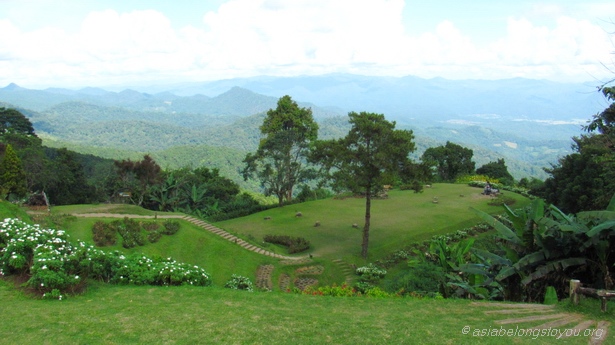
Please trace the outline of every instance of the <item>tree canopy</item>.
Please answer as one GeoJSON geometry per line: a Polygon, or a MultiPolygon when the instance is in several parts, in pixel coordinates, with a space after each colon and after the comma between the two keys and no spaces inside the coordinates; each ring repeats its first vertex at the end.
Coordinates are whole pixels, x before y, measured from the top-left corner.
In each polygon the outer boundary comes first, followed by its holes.
{"type": "Polygon", "coordinates": [[[29,119],[16,109],[0,107],[0,136],[8,132],[11,132],[29,135],[35,135],[34,129],[29,119]]]}
{"type": "Polygon", "coordinates": [[[475,170],[477,174],[485,175],[491,178],[498,179],[502,183],[506,185],[512,185],[514,182],[514,178],[509,172],[504,159],[499,159],[496,161],[487,163],[475,170]]]}
{"type": "Polygon", "coordinates": [[[25,196],[27,192],[26,181],[26,174],[23,168],[21,161],[9,143],[5,149],[4,156],[0,162],[0,198],[6,199],[8,196],[13,195],[17,197],[21,197],[25,196]]]}
{"type": "Polygon", "coordinates": [[[445,145],[431,148],[428,148],[422,155],[421,160],[426,164],[434,169],[438,180],[448,182],[453,182],[458,176],[475,173],[475,164],[472,160],[473,154],[473,150],[461,146],[447,141],[445,145]]]}
{"type": "Polygon", "coordinates": [[[347,135],[343,138],[335,140],[318,141],[310,161],[320,164],[327,179],[332,182],[333,187],[338,190],[346,189],[356,193],[364,194],[366,199],[365,224],[363,230],[363,237],[361,254],[365,259],[368,254],[369,236],[371,213],[371,199],[373,194],[382,190],[385,183],[389,184],[408,160],[408,156],[415,148],[412,131],[395,129],[395,122],[388,122],[382,114],[364,112],[358,113],[352,111],[349,115],[349,121],[352,127],[347,135]]]}
{"type": "Polygon", "coordinates": [[[585,127],[587,134],[573,138],[574,143],[573,148],[576,152],[561,158],[554,166],[544,170],[552,176],[545,180],[544,187],[534,192],[567,212],[574,213],[582,211],[604,209],[615,192],[615,88],[603,87],[602,92],[611,103],[603,112],[594,116],[589,125],[585,127]]]}
{"type": "Polygon", "coordinates": [[[317,139],[318,126],[313,118],[311,109],[301,108],[287,95],[279,99],[276,109],[270,109],[260,128],[260,132],[264,136],[260,141],[259,146],[256,152],[247,154],[244,161],[246,165],[242,173],[246,181],[251,175],[256,175],[261,182],[265,195],[276,195],[281,206],[284,201],[291,202],[294,186],[298,183],[313,176],[313,170],[306,168],[306,158],[313,143],[317,139]]]}

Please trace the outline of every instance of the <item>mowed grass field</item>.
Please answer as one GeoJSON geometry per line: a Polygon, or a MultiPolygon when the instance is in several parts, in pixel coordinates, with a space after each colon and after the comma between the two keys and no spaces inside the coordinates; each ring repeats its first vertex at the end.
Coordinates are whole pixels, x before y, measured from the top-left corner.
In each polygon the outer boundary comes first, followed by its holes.
{"type": "MultiPolygon", "coordinates": [[[[348,264],[362,265],[379,259],[414,242],[427,240],[435,235],[449,233],[476,224],[479,220],[470,207],[493,213],[502,212],[502,206],[489,206],[491,198],[480,194],[482,190],[459,184],[436,184],[422,192],[391,190],[387,199],[375,199],[372,203],[369,255],[367,260],[360,257],[365,208],[365,198],[327,199],[275,208],[248,216],[216,223],[215,225],[268,250],[286,255],[286,248],[262,242],[266,234],[276,234],[305,237],[313,246],[309,251],[294,256],[313,255],[312,265],[319,264],[325,267],[325,273],[319,277],[320,285],[327,285],[344,282],[345,277],[340,266],[333,264],[332,260],[341,259],[348,264]],[[296,217],[296,212],[301,212],[302,217],[296,217]],[[321,223],[319,227],[313,226],[317,221],[321,223]],[[353,222],[357,224],[358,228],[352,227],[353,222]]],[[[180,220],[181,230],[173,236],[163,236],[159,242],[126,250],[122,248],[119,236],[116,245],[105,249],[169,257],[205,268],[211,275],[215,285],[222,287],[232,274],[240,274],[255,280],[256,269],[261,265],[271,264],[276,267],[273,274],[274,290],[280,274],[292,275],[296,267],[280,265],[278,260],[246,250],[216,235],[185,221],[180,220]]],[[[102,204],[61,206],[52,208],[53,218],[59,220],[56,226],[65,230],[73,237],[93,244],[91,228],[96,221],[110,221],[110,218],[61,217],[65,214],[96,213],[131,214],[150,216],[163,213],[146,210],[132,205],[108,205],[102,204]]],[[[520,195],[506,192],[506,196],[517,200],[512,208],[525,206],[528,200],[520,195]]]]}
{"type": "MultiPolygon", "coordinates": [[[[387,199],[372,199],[369,251],[368,262],[374,261],[412,243],[427,240],[437,235],[450,233],[477,224],[480,219],[469,209],[473,207],[489,213],[503,212],[502,206],[489,206],[490,197],[481,195],[482,189],[470,187],[462,184],[435,184],[430,188],[426,188],[423,193],[395,190],[390,191],[387,199]]],[[[365,262],[360,256],[365,210],[365,198],[331,199],[313,201],[276,208],[248,216],[216,223],[217,226],[237,235],[261,240],[267,234],[298,236],[308,239],[314,248],[309,252],[314,256],[329,259],[342,259],[359,265],[365,262]],[[353,228],[352,224],[357,224],[359,228],[353,228]],[[297,212],[301,212],[301,217],[296,216],[297,212]],[[316,222],[320,223],[319,227],[314,226],[316,222]]],[[[528,199],[515,193],[505,192],[506,196],[516,200],[512,208],[522,207],[528,204],[528,199]]]]}
{"type": "MultiPolygon", "coordinates": [[[[402,298],[361,298],[310,296],[278,292],[246,292],[213,287],[160,287],[91,285],[84,294],[60,301],[35,299],[10,286],[10,282],[0,280],[0,294],[2,318],[0,343],[5,344],[291,344],[561,344],[588,344],[588,337],[574,337],[559,339],[554,336],[479,336],[481,331],[526,329],[546,322],[538,321],[501,325],[496,322],[511,315],[486,313],[495,308],[489,302],[479,304],[468,300],[441,300],[402,298]]],[[[614,334],[609,334],[603,344],[615,340],[614,334]]]]}

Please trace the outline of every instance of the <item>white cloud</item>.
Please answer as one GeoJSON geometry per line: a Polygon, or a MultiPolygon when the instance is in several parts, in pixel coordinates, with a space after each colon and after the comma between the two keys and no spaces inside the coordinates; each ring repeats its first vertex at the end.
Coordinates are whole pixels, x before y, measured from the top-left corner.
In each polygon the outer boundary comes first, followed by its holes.
{"type": "Polygon", "coordinates": [[[425,77],[472,78],[497,78],[520,77],[562,80],[585,80],[609,76],[601,63],[610,64],[613,48],[604,28],[594,23],[564,15],[560,7],[536,7],[534,15],[509,19],[507,35],[489,44],[476,45],[477,40],[460,30],[455,24],[454,18],[442,20],[432,31],[413,37],[404,31],[402,0],[351,1],[347,0],[231,0],[222,4],[217,10],[204,13],[202,26],[175,27],[163,13],[153,10],[122,12],[111,10],[92,12],[85,16],[78,31],[74,32],[48,26],[25,31],[13,22],[0,18],[0,83],[15,82],[33,86],[81,86],[163,79],[168,81],[216,79],[266,74],[275,75],[316,74],[334,72],[345,72],[399,76],[409,74],[425,77]],[[550,24],[536,22],[537,14],[551,16],[550,24]]]}

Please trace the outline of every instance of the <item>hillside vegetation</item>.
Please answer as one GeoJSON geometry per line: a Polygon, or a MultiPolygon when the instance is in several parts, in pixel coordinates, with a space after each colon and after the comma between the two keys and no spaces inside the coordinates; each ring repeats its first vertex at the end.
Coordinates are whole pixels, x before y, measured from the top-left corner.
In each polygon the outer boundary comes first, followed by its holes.
{"type": "MultiPolygon", "coordinates": [[[[201,166],[204,162],[190,153],[191,147],[204,145],[239,150],[245,153],[254,151],[260,139],[258,131],[264,112],[275,106],[276,97],[286,93],[300,100],[309,100],[314,103],[299,102],[300,106],[311,108],[320,127],[319,138],[324,139],[342,137],[349,128],[345,114],[349,111],[372,110],[398,121],[400,128],[414,129],[417,140],[417,156],[427,148],[452,141],[476,150],[475,161],[479,165],[505,157],[514,178],[528,177],[547,178],[542,167],[548,167],[560,157],[571,152],[570,137],[580,133],[579,119],[595,113],[596,94],[582,94],[577,90],[581,85],[545,85],[541,82],[520,80],[493,82],[466,81],[461,83],[441,80],[424,81],[417,78],[381,79],[342,75],[299,80],[281,78],[238,80],[180,87],[173,90],[152,94],[129,90],[112,92],[100,89],[66,90],[61,89],[31,90],[14,85],[0,89],[0,103],[8,107],[16,107],[30,118],[39,136],[44,137],[46,145],[66,145],[81,153],[106,154],[111,149],[153,154],[177,146],[176,155],[193,158],[180,160],[183,166],[201,166]],[[464,92],[452,92],[456,84],[464,92]]],[[[230,170],[242,169],[240,162],[231,162],[230,170]]],[[[158,161],[163,166],[171,166],[177,162],[158,161]]],[[[212,164],[216,166],[227,164],[216,159],[212,164]]]]}

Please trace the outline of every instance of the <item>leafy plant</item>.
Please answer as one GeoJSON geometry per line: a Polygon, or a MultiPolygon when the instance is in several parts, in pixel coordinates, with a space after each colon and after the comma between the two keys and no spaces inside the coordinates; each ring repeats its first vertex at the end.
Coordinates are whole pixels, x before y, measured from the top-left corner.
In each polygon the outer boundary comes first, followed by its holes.
{"type": "Polygon", "coordinates": [[[180,223],[177,221],[168,219],[166,220],[165,220],[163,224],[164,228],[163,233],[166,235],[173,235],[178,232],[180,228],[180,223]]]}
{"type": "Polygon", "coordinates": [[[223,287],[238,290],[244,290],[252,292],[254,291],[253,284],[250,279],[244,276],[232,274],[231,278],[223,287]]]}
{"type": "Polygon", "coordinates": [[[367,282],[374,283],[385,277],[387,271],[374,265],[373,263],[369,263],[368,265],[356,268],[356,274],[360,276],[360,280],[367,282]]]}
{"type": "Polygon", "coordinates": [[[412,264],[402,271],[395,275],[387,285],[387,290],[397,292],[401,294],[406,295],[411,293],[430,296],[435,293],[439,293],[442,285],[446,283],[446,278],[444,270],[439,266],[432,262],[428,261],[420,261],[412,264]]]}
{"type": "Polygon", "coordinates": [[[304,238],[300,237],[293,237],[285,235],[265,235],[263,241],[270,243],[279,244],[288,247],[288,253],[290,254],[297,253],[308,250],[310,247],[310,242],[304,238]]]}

